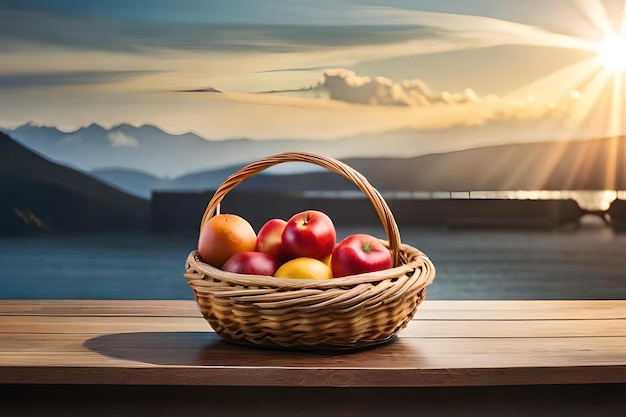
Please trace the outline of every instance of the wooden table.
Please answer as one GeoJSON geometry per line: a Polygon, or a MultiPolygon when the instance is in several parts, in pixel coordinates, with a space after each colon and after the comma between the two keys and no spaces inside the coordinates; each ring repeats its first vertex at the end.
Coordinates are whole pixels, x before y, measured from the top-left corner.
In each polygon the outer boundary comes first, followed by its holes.
{"type": "Polygon", "coordinates": [[[34,415],[59,409],[59,415],[111,415],[122,406],[137,415],[172,415],[174,410],[220,415],[391,415],[401,413],[439,415],[626,415],[626,301],[424,301],[410,325],[391,344],[345,353],[271,350],[229,345],[214,334],[192,301],[25,300],[0,300],[0,385],[0,415],[34,415]],[[53,400],[34,401],[44,396],[53,400]]]}

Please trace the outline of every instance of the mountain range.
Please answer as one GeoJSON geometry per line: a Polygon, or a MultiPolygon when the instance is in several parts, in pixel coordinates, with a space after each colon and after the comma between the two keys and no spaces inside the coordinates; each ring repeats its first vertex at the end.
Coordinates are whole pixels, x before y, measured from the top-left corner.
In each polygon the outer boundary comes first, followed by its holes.
{"type": "Polygon", "coordinates": [[[188,174],[243,164],[265,156],[287,151],[309,151],[340,158],[351,156],[397,156],[406,154],[408,147],[414,148],[413,154],[420,154],[418,143],[414,136],[398,133],[393,136],[393,146],[376,136],[356,136],[338,140],[292,140],[288,139],[266,140],[238,139],[208,140],[193,133],[175,134],[168,133],[153,125],[133,126],[129,124],[120,124],[107,129],[95,123],[69,132],[61,131],[55,127],[43,126],[28,123],[5,132],[19,143],[57,162],[86,171],[105,170],[116,168],[138,171],[160,178],[172,178],[188,174]]]}
{"type": "MultiPolygon", "coordinates": [[[[371,184],[382,191],[497,191],[520,190],[597,190],[626,188],[626,171],[622,165],[626,158],[626,136],[573,142],[554,142],[502,145],[406,158],[346,158],[342,160],[365,176],[371,184]]],[[[168,180],[160,179],[135,172],[116,170],[98,173],[107,180],[131,192],[149,198],[151,189],[189,191],[214,190],[231,174],[240,169],[243,165],[233,165],[225,168],[195,173],[168,180]]],[[[275,191],[279,190],[295,192],[305,190],[325,191],[355,189],[347,180],[329,171],[317,170],[313,172],[300,172],[284,175],[261,173],[247,179],[239,185],[238,189],[275,191]]]]}
{"type": "Polygon", "coordinates": [[[361,173],[380,189],[423,191],[494,191],[517,190],[585,190],[626,189],[626,136],[566,142],[562,141],[501,145],[407,158],[350,158],[345,161],[361,173]]]}
{"type": "MultiPolygon", "coordinates": [[[[149,199],[153,190],[209,190],[217,188],[225,178],[246,164],[264,156],[290,150],[303,150],[320,153],[343,160],[367,177],[372,184],[381,190],[420,191],[535,190],[565,190],[626,189],[625,171],[621,165],[626,160],[625,137],[604,138],[570,141],[550,141],[496,145],[419,155],[422,137],[416,136],[412,144],[407,133],[389,136],[386,142],[371,136],[331,141],[316,140],[259,140],[241,139],[214,141],[206,140],[192,133],[173,135],[151,125],[136,127],[125,124],[106,129],[96,124],[70,132],[63,132],[56,128],[27,124],[10,131],[10,135],[25,146],[47,157],[78,169],[107,184],[134,195],[149,199]],[[403,156],[388,156],[399,150],[403,156]]],[[[243,182],[238,189],[297,190],[307,189],[322,190],[345,189],[351,185],[333,174],[309,165],[305,168],[300,164],[282,164],[243,182]]]]}

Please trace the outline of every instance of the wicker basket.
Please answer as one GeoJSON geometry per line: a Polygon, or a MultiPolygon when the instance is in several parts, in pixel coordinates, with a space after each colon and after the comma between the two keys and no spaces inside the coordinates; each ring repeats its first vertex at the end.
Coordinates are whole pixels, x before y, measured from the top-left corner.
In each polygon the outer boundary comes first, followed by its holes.
{"type": "Polygon", "coordinates": [[[352,349],[390,341],[411,320],[419,304],[424,300],[427,287],[434,280],[435,268],[431,261],[417,249],[401,243],[398,227],[386,202],[361,174],[340,161],[316,154],[298,152],[274,155],[248,165],[227,178],[214,194],[207,207],[202,220],[202,225],[215,214],[224,196],[242,181],[274,165],[286,162],[305,162],[315,164],[343,176],[352,182],[369,198],[377,212],[387,236],[385,243],[393,254],[394,268],[382,271],[328,280],[300,280],[228,273],[204,263],[195,249],[187,258],[185,276],[203,315],[215,332],[226,341],[264,347],[300,349],[352,349]]]}

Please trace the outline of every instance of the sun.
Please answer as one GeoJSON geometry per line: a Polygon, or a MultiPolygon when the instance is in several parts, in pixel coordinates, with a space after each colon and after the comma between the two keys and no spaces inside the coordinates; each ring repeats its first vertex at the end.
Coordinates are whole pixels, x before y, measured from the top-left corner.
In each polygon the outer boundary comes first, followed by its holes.
{"type": "Polygon", "coordinates": [[[626,36],[613,35],[608,37],[601,43],[597,46],[598,58],[599,62],[607,69],[618,71],[626,70],[626,36]]]}

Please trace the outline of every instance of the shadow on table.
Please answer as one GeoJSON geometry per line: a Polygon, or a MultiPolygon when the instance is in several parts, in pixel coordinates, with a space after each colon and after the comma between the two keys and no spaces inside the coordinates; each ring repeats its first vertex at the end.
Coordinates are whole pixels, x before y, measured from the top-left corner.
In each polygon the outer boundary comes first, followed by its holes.
{"type": "Polygon", "coordinates": [[[323,366],[336,365],[361,367],[365,364],[391,357],[416,356],[415,347],[394,338],[384,345],[365,347],[352,350],[310,350],[274,349],[234,344],[222,340],[215,332],[134,332],[132,333],[117,333],[98,336],[86,341],[83,345],[90,350],[106,356],[114,358],[158,365],[195,366],[293,366],[308,363],[323,366]]]}

